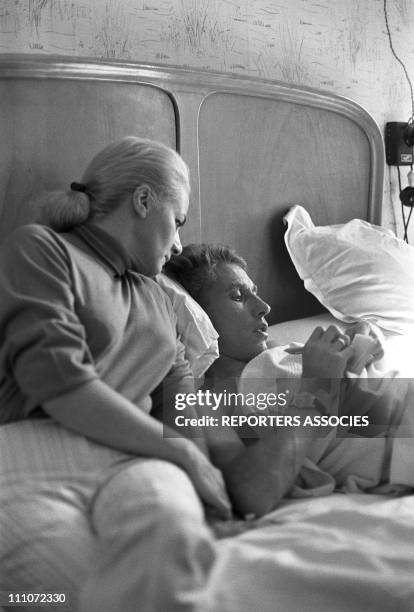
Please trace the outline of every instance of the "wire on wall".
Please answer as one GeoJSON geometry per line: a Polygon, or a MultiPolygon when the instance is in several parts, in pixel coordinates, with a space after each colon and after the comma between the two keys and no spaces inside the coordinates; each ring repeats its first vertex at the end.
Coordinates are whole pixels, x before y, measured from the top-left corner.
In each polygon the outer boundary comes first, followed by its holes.
{"type": "MultiPolygon", "coordinates": [[[[413,85],[404,62],[400,58],[397,54],[394,48],[388,19],[387,0],[384,0],[383,4],[384,16],[388,39],[390,48],[393,55],[396,60],[401,66],[409,86],[411,102],[411,115],[407,123],[407,128],[409,128],[411,135],[414,128],[414,96],[413,85]]],[[[404,209],[404,202],[402,196],[403,189],[402,189],[400,168],[397,164],[398,180],[401,204],[401,209],[404,231],[403,239],[408,243],[408,228],[413,209],[411,205],[410,211],[407,217],[406,217],[404,209]]],[[[411,172],[409,178],[413,173],[413,167],[411,164],[411,172]]],[[[406,189],[405,191],[412,189],[414,189],[410,182],[411,187],[406,189]]],[[[411,140],[412,136],[409,137],[411,140]]]]}
{"type": "MultiPolygon", "coordinates": [[[[404,233],[403,238],[408,244],[408,227],[411,217],[413,209],[412,207],[411,207],[407,218],[406,218],[403,204],[401,201],[401,212],[403,221],[404,233]]],[[[401,167],[397,166],[398,176],[399,190],[401,194],[402,191],[401,176],[400,172],[400,168],[401,167]]],[[[411,165],[411,170],[412,172],[413,168],[411,165]]]]}
{"type": "Polygon", "coordinates": [[[390,48],[393,55],[397,61],[402,67],[410,89],[411,103],[411,116],[408,123],[414,122],[414,98],[413,85],[404,62],[401,60],[395,51],[392,40],[389,24],[388,17],[387,4],[387,0],[384,0],[384,15],[387,32],[390,48]]]}

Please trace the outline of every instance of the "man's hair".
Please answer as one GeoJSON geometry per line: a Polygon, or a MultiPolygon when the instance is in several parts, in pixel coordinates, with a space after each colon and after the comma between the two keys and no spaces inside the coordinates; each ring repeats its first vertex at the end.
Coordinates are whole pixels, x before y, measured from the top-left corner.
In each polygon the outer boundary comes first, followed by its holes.
{"type": "Polygon", "coordinates": [[[169,276],[181,284],[196,301],[199,301],[201,292],[215,282],[217,277],[216,272],[217,266],[224,264],[235,264],[247,272],[247,266],[246,261],[228,246],[219,244],[189,244],[184,247],[180,255],[173,255],[170,260],[164,267],[164,272],[169,276]]]}

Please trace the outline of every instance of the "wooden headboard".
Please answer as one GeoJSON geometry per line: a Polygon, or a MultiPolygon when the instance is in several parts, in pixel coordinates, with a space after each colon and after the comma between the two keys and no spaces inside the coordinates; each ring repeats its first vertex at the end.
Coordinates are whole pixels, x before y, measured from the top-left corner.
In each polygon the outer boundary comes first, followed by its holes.
{"type": "Polygon", "coordinates": [[[80,180],[83,170],[94,154],[106,144],[128,134],[132,134],[158,139],[178,149],[190,166],[192,181],[192,200],[188,222],[182,234],[183,243],[204,241],[231,244],[246,258],[261,295],[272,305],[271,323],[317,313],[322,307],[303,289],[284,248],[282,216],[292,204],[303,204],[317,224],[341,223],[356,217],[380,224],[384,160],[382,137],[377,126],[367,112],[351,101],[319,91],[258,79],[147,64],[87,61],[38,56],[2,55],[0,60],[0,239],[14,227],[31,220],[33,197],[45,190],[69,186],[71,181],[80,180]]]}

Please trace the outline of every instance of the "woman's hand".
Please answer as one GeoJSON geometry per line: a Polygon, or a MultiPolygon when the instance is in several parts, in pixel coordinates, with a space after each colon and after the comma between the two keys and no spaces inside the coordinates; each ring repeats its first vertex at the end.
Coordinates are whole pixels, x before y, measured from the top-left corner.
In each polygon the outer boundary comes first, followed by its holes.
{"type": "Polygon", "coordinates": [[[321,327],[315,328],[305,345],[303,351],[303,378],[310,379],[324,379],[343,378],[348,362],[353,355],[353,350],[350,344],[350,337],[342,332],[336,327],[332,325],[325,330],[321,327]]]}
{"type": "Polygon", "coordinates": [[[154,457],[174,463],[187,472],[201,498],[214,507],[224,516],[228,516],[230,512],[230,503],[226,492],[222,475],[211,463],[202,450],[191,439],[176,437],[176,432],[140,409],[100,380],[96,379],[66,394],[44,403],[43,407],[46,413],[62,425],[99,443],[133,455],[154,457]]]}
{"type": "Polygon", "coordinates": [[[186,440],[184,458],[180,465],[188,474],[197,492],[204,502],[214,508],[218,516],[226,519],[231,517],[231,504],[226,489],[223,476],[220,470],[214,467],[210,461],[195,445],[191,440],[186,440]]]}

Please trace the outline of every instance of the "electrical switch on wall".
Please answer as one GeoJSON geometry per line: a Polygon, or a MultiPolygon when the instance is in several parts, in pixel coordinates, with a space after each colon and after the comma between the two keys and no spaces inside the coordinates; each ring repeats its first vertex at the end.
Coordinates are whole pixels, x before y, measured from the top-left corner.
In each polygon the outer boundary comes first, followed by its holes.
{"type": "Polygon", "coordinates": [[[414,137],[412,138],[413,142],[411,140],[412,133],[407,122],[386,122],[385,139],[385,143],[386,161],[389,166],[404,166],[413,164],[413,151],[414,137]],[[411,145],[407,144],[411,142],[411,145]]]}
{"type": "Polygon", "coordinates": [[[397,167],[401,206],[404,229],[404,240],[408,243],[408,226],[414,205],[414,173],[413,169],[414,153],[414,123],[411,118],[408,122],[387,122],[385,132],[385,143],[386,161],[388,165],[397,167]],[[401,181],[400,166],[410,166],[410,170],[407,175],[408,186],[403,189],[401,181]],[[409,207],[410,211],[406,219],[403,206],[409,207]]]}

